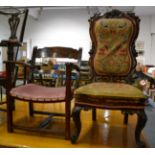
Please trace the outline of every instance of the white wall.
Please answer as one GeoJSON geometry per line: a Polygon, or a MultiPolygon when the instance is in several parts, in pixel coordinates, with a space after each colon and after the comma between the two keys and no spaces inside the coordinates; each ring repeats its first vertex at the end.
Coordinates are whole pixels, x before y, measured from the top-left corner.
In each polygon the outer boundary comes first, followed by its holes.
{"type": "Polygon", "coordinates": [[[151,33],[155,33],[155,16],[152,16],[151,19],[151,33]]]}
{"type": "Polygon", "coordinates": [[[35,20],[31,18],[29,18],[25,35],[25,39],[27,40],[31,40],[31,47],[36,46],[40,47],[49,46],[66,46],[76,48],[82,47],[83,48],[83,52],[82,59],[88,59],[88,53],[90,49],[90,47],[89,26],[88,20],[89,16],[88,13],[86,9],[79,9],[69,10],[65,9],[59,10],[53,9],[55,10],[46,10],[41,13],[41,15],[38,20],[35,20]]]}
{"type": "MultiPolygon", "coordinates": [[[[91,47],[91,43],[89,33],[89,21],[88,23],[89,16],[87,10],[84,8],[77,8],[75,9],[67,9],[55,10],[57,9],[49,10],[43,10],[38,20],[36,20],[29,16],[28,19],[25,33],[24,40],[28,42],[28,46],[29,51],[28,56],[30,59],[33,46],[43,47],[46,46],[66,46],[76,48],[82,47],[83,48],[83,52],[82,59],[86,60],[90,57],[88,53],[91,47]]],[[[145,55],[144,53],[145,59],[145,64],[155,64],[153,55],[151,57],[152,51],[151,45],[153,44],[151,38],[151,31],[155,32],[155,26],[151,27],[152,21],[155,17],[155,16],[151,17],[152,16],[142,16],[141,19],[140,28],[140,32],[137,40],[144,41],[145,43],[144,49],[145,51],[145,55]]],[[[0,39],[4,38],[4,36],[8,36],[8,26],[7,21],[2,19],[2,17],[0,17],[0,21],[4,21],[0,23],[0,39]]],[[[155,24],[155,20],[154,19],[154,24],[155,24]]]]}
{"type": "Polygon", "coordinates": [[[139,33],[137,40],[138,41],[143,41],[144,43],[144,64],[151,64],[151,17],[147,16],[141,16],[140,19],[141,19],[139,33]]]}
{"type": "MultiPolygon", "coordinates": [[[[83,54],[82,59],[86,60],[90,57],[88,53],[91,47],[91,43],[89,35],[89,21],[88,23],[89,16],[87,10],[83,8],[79,9],[75,9],[67,10],[68,9],[60,10],[44,10],[38,20],[35,20],[31,18],[29,18],[25,35],[26,40],[29,40],[31,44],[30,46],[31,50],[29,51],[32,51],[32,47],[37,45],[37,46],[41,47],[48,46],[67,46],[75,48],[83,47],[83,54]]],[[[145,42],[144,47],[144,64],[154,64],[155,66],[154,55],[152,47],[153,42],[153,39],[151,38],[151,34],[152,30],[155,34],[155,16],[151,17],[152,16],[142,16],[141,15],[140,20],[141,18],[139,35],[137,39],[137,40],[145,42]]]]}
{"type": "Polygon", "coordinates": [[[2,15],[0,15],[0,40],[3,39],[8,39],[8,38],[10,34],[9,30],[8,19],[7,20],[6,16],[2,15]]]}
{"type": "MultiPolygon", "coordinates": [[[[4,15],[0,15],[0,40],[4,39],[8,39],[10,34],[9,29],[9,25],[8,25],[6,17],[4,15]]],[[[3,64],[3,60],[6,60],[7,57],[6,48],[4,48],[0,47],[0,71],[6,70],[5,69],[5,65],[3,64]]]]}
{"type": "Polygon", "coordinates": [[[155,65],[155,16],[152,16],[151,19],[151,63],[155,65]]]}

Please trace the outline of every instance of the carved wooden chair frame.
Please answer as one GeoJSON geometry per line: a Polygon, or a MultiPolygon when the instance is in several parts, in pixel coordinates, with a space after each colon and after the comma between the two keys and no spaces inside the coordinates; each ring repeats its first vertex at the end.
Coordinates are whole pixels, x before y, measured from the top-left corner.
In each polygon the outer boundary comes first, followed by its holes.
{"type": "MultiPolygon", "coordinates": [[[[118,10],[113,10],[109,12],[108,12],[103,15],[99,14],[95,14],[94,16],[89,19],[90,26],[89,33],[90,31],[90,36],[92,40],[92,47],[89,53],[90,54],[90,58],[89,62],[92,69],[92,81],[94,82],[99,81],[110,82],[129,83],[130,85],[131,76],[135,69],[136,65],[136,58],[137,54],[135,48],[135,41],[138,35],[139,29],[139,25],[140,19],[133,13],[125,13],[118,10]],[[94,66],[94,59],[97,49],[97,41],[95,37],[94,26],[96,21],[97,21],[103,18],[104,19],[119,19],[124,18],[128,19],[132,22],[134,29],[133,35],[130,46],[130,55],[132,63],[129,70],[127,74],[122,75],[114,74],[104,74],[100,75],[95,71],[94,66]]],[[[75,94],[75,106],[73,112],[73,118],[75,123],[76,129],[75,133],[73,134],[71,139],[72,143],[76,143],[77,140],[80,134],[81,128],[80,112],[85,109],[90,108],[93,110],[92,116],[93,120],[96,120],[96,108],[105,109],[117,110],[121,110],[125,115],[124,123],[127,124],[128,118],[128,114],[133,114],[133,113],[137,114],[138,118],[138,119],[135,132],[135,138],[136,142],[139,147],[143,147],[146,145],[140,140],[140,136],[141,132],[145,125],[147,120],[147,117],[144,110],[145,104],[145,99],[141,100],[141,104],[140,102],[139,105],[129,107],[131,106],[126,107],[120,104],[119,104],[120,106],[118,107],[113,104],[110,105],[108,100],[104,99],[101,99],[99,104],[98,101],[98,99],[96,103],[89,100],[87,96],[85,99],[80,99],[80,97],[78,98],[75,94]]],[[[119,99],[118,101],[117,99],[117,103],[119,103],[119,99]]],[[[113,100],[110,101],[113,102],[113,100]]]]}

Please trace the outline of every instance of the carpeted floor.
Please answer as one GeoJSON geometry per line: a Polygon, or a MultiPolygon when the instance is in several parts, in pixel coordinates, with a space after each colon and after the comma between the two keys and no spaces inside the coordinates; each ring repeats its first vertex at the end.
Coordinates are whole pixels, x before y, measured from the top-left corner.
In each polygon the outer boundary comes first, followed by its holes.
{"type": "Polygon", "coordinates": [[[144,133],[145,137],[147,140],[150,146],[150,147],[155,148],[155,133],[154,135],[155,127],[155,107],[154,109],[150,107],[148,107],[145,109],[148,119],[147,123],[144,129],[144,133]]]}

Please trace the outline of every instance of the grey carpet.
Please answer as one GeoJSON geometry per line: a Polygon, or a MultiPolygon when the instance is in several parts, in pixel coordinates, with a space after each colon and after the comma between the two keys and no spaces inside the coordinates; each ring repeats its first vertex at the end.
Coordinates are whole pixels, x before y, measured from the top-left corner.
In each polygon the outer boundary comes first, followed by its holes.
{"type": "Polygon", "coordinates": [[[152,106],[147,106],[145,109],[145,111],[147,115],[148,120],[146,126],[145,124],[144,133],[145,137],[151,148],[155,148],[155,133],[154,135],[155,131],[155,108],[150,107],[152,106]]]}

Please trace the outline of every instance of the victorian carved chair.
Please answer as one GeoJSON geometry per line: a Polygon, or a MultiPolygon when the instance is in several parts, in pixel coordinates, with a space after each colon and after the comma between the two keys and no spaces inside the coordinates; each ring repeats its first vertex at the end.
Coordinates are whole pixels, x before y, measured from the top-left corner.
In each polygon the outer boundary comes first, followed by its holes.
{"type": "MultiPolygon", "coordinates": [[[[0,45],[0,47],[6,47],[7,49],[7,60],[17,61],[16,60],[18,54],[19,48],[22,44],[25,30],[28,14],[28,9],[20,10],[13,8],[9,8],[11,9],[5,9],[0,11],[0,15],[5,16],[8,21],[9,26],[10,30],[10,38],[9,36],[8,40],[1,40],[0,45]]],[[[2,87],[6,88],[6,71],[1,71],[0,74],[0,86],[1,100],[0,104],[2,104],[6,103],[6,101],[2,101],[2,87]]],[[[5,109],[0,109],[3,110],[5,111],[5,109]]],[[[16,81],[12,82],[15,83],[15,82],[16,81]]]]}
{"type": "Polygon", "coordinates": [[[136,64],[136,60],[135,41],[138,35],[139,29],[139,25],[140,19],[132,13],[125,13],[118,10],[113,10],[103,15],[97,14],[90,18],[89,22],[90,24],[90,35],[92,42],[92,48],[90,52],[90,64],[93,78],[93,82],[84,86],[77,88],[74,93],[75,105],[73,112],[73,119],[75,123],[76,129],[75,133],[72,135],[71,140],[75,144],[80,134],[81,128],[80,112],[87,107],[88,108],[93,109],[93,120],[97,119],[96,118],[96,113],[95,109],[97,108],[101,109],[120,110],[124,112],[126,117],[125,122],[127,122],[127,116],[132,113],[136,113],[138,117],[137,123],[135,131],[135,138],[136,142],[139,147],[143,147],[144,143],[140,139],[141,132],[145,125],[147,118],[144,109],[145,108],[146,96],[144,96],[142,91],[135,87],[130,84],[130,76],[135,69],[136,64]]]}
{"type": "MultiPolygon", "coordinates": [[[[51,120],[54,116],[65,116],[65,138],[68,139],[70,138],[70,133],[71,101],[74,87],[72,87],[71,80],[72,82],[71,76],[73,70],[78,70],[79,68],[77,66],[81,59],[82,50],[80,47],[78,50],[76,49],[64,47],[50,47],[40,48],[34,47],[32,57],[31,64],[23,64],[24,67],[30,67],[30,80],[23,85],[13,88],[12,87],[10,82],[11,76],[10,71],[12,62],[6,62],[7,80],[7,114],[8,118],[7,125],[8,132],[12,132],[16,129],[21,129],[40,132],[42,131],[49,132],[50,130],[46,128],[51,120]],[[47,115],[50,117],[45,118],[45,120],[33,127],[31,126],[24,126],[15,121],[12,106],[14,98],[29,103],[29,114],[30,112],[29,118],[37,118],[38,114],[41,115],[47,115]],[[62,67],[59,73],[59,69],[54,66],[57,65],[63,66],[63,74],[66,77],[62,79],[65,80],[64,85],[59,85],[59,87],[51,86],[45,86],[40,83],[33,83],[37,78],[34,74],[39,73],[34,71],[35,70],[42,65],[46,66],[50,62],[55,62],[51,65],[51,69],[48,78],[53,81],[53,74],[62,75],[62,67]],[[64,103],[65,108],[64,112],[55,111],[51,109],[51,111],[47,111],[42,109],[35,109],[36,102],[42,104],[48,103],[49,104],[64,103]],[[62,62],[58,61],[63,58],[67,58],[66,62],[62,62]],[[44,60],[42,61],[38,61],[38,57],[44,60]],[[70,60],[74,61],[74,63],[68,61],[70,60]],[[35,62],[40,62],[38,63],[35,62]]],[[[22,63],[17,63],[15,64],[22,65],[22,63]]],[[[44,81],[44,74],[42,77],[44,81]]]]}

